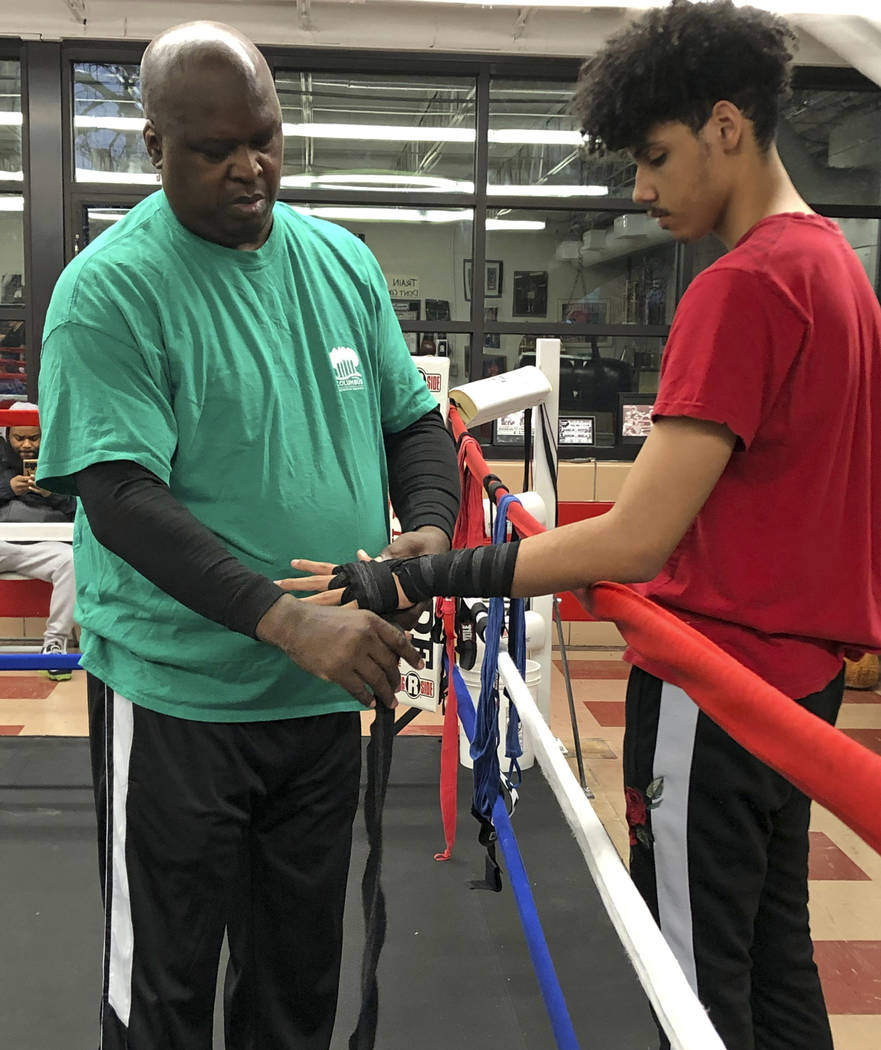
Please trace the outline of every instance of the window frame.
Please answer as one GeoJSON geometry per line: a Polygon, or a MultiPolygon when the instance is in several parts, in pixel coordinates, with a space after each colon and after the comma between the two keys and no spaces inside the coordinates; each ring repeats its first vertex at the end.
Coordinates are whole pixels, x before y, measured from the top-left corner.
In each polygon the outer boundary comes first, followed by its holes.
{"type": "Polygon", "coordinates": [[[21,132],[23,179],[5,180],[0,184],[0,196],[20,196],[24,198],[24,209],[22,215],[22,230],[24,253],[25,300],[20,304],[0,304],[0,321],[23,321],[27,351],[25,359],[28,381],[28,397],[31,398],[31,378],[37,357],[33,344],[32,309],[32,290],[30,264],[31,229],[29,220],[30,216],[26,186],[29,168],[27,127],[28,121],[27,80],[21,43],[0,39],[0,60],[19,62],[21,108],[23,119],[21,132]]]}
{"type": "MultiPolygon", "coordinates": [[[[499,206],[499,198],[487,195],[488,143],[491,80],[575,83],[580,63],[578,59],[455,53],[393,52],[362,49],[261,47],[273,72],[307,70],[351,76],[387,72],[390,66],[401,76],[473,76],[475,84],[475,162],[473,193],[427,193],[423,196],[388,188],[370,193],[371,206],[446,207],[470,208],[473,213],[471,256],[473,279],[470,313],[466,321],[403,321],[404,331],[455,333],[469,337],[471,347],[483,347],[485,334],[617,336],[666,338],[670,325],[568,325],[551,320],[486,322],[483,309],[498,301],[485,298],[486,215],[499,206]]],[[[65,262],[75,254],[83,207],[131,207],[152,192],[152,187],[123,187],[73,182],[73,62],[140,63],[146,42],[83,41],[27,42],[0,40],[0,57],[18,59],[22,64],[23,151],[25,210],[26,267],[30,289],[26,308],[0,307],[0,316],[24,317],[31,346],[29,381],[36,391],[38,356],[35,347],[42,324],[31,275],[51,270],[51,258],[34,265],[48,249],[45,244],[32,244],[30,215],[44,203],[25,194],[29,179],[29,84],[28,50],[60,48],[59,92],[56,101],[61,111],[60,187],[64,219],[59,244],[65,262]]],[[[551,211],[640,212],[630,199],[586,196],[564,198],[504,197],[504,207],[551,211]]],[[[794,89],[859,90],[881,92],[880,88],[854,69],[798,66],[793,70],[794,89]]],[[[286,203],[364,205],[364,197],[346,190],[296,187],[281,189],[278,199],[286,203]]],[[[881,205],[838,205],[810,201],[819,213],[837,218],[881,218],[881,205]]],[[[561,449],[561,458],[630,459],[636,450],[617,445],[609,448],[572,446],[561,449]]],[[[674,267],[675,303],[681,298],[690,269],[692,246],[676,245],[674,267]]],[[[498,458],[517,456],[517,449],[488,445],[487,452],[498,458]]],[[[480,378],[481,354],[472,353],[469,379],[480,378]]],[[[875,288],[881,299],[881,266],[875,288]]],[[[15,182],[3,189],[17,193],[15,182]]]]}

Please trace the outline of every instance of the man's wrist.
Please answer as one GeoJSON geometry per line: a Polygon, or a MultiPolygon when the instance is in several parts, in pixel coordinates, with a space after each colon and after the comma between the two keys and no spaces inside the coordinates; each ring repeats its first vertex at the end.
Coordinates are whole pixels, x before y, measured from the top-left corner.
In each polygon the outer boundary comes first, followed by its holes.
{"type": "Polygon", "coordinates": [[[289,594],[281,594],[278,600],[271,605],[257,623],[255,634],[257,639],[261,641],[279,648],[284,648],[285,641],[291,630],[295,630],[302,613],[299,600],[289,594]]]}

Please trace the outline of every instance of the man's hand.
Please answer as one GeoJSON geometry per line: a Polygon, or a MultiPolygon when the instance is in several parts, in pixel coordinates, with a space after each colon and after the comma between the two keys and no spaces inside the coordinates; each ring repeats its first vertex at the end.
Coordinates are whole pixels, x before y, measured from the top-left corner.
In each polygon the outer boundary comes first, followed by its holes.
{"type": "MultiPolygon", "coordinates": [[[[444,553],[450,549],[450,540],[442,530],[434,526],[424,526],[417,530],[403,533],[389,544],[381,553],[380,558],[406,558],[429,554],[444,553]]],[[[408,601],[399,587],[399,612],[386,614],[387,619],[406,630],[412,630],[430,604],[424,601],[407,609],[408,601]]]]}
{"type": "Polygon", "coordinates": [[[396,707],[395,695],[400,685],[399,659],[404,659],[418,669],[424,665],[421,656],[401,630],[372,613],[350,608],[330,609],[285,595],[271,607],[258,623],[257,636],[260,640],[277,646],[301,667],[320,678],[340,685],[365,707],[375,707],[377,700],[388,707],[396,707]]]}
{"type": "Polygon", "coordinates": [[[10,480],[10,487],[16,496],[22,496],[31,490],[31,478],[24,475],[13,476],[10,480]]]}
{"type": "Polygon", "coordinates": [[[378,557],[383,558],[395,557],[400,558],[406,558],[429,554],[446,553],[450,548],[450,540],[442,530],[434,526],[424,526],[417,530],[403,533],[384,548],[378,557]]]}

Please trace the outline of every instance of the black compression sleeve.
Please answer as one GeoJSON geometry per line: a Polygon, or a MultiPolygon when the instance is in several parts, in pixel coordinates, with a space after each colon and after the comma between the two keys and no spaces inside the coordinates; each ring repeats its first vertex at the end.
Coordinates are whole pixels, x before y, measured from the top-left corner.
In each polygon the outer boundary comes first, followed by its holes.
{"type": "Polygon", "coordinates": [[[424,525],[437,526],[452,540],[460,499],[460,486],[455,446],[437,407],[400,432],[384,434],[391,501],[404,531],[412,531],[424,525]]]}
{"type": "Polygon", "coordinates": [[[218,538],[174,498],[166,485],[144,468],[128,460],[98,463],[77,473],[76,480],[83,507],[96,540],[169,595],[193,611],[242,634],[254,637],[259,619],[285,593],[269,579],[245,567],[224,546],[218,538]]]}
{"type": "Polygon", "coordinates": [[[436,595],[471,597],[505,596],[510,594],[519,546],[519,540],[501,544],[470,548],[403,560],[394,570],[407,597],[414,602],[424,600],[436,595]]]}
{"type": "Polygon", "coordinates": [[[336,567],[330,585],[330,589],[344,588],[340,602],[357,601],[359,606],[383,614],[398,610],[398,601],[394,578],[398,579],[407,598],[414,604],[436,596],[489,597],[510,595],[519,547],[519,540],[502,544],[464,549],[413,558],[358,562],[336,567]]]}

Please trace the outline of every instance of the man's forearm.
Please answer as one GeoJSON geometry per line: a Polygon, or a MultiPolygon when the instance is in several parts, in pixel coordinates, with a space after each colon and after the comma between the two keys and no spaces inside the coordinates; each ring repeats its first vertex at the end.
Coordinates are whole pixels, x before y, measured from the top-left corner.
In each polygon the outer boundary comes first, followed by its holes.
{"type": "Polygon", "coordinates": [[[455,446],[439,412],[436,408],[402,431],[384,435],[388,467],[390,498],[404,532],[415,531],[425,526],[434,526],[446,534],[449,541],[452,537],[460,501],[460,488],[455,446]]]}
{"type": "Polygon", "coordinates": [[[168,487],[146,469],[125,460],[93,465],[77,474],[77,483],[84,510],[97,540],[170,596],[198,614],[248,636],[256,637],[257,624],[266,612],[284,594],[271,580],[247,568],[224,547],[220,540],[173,497],[168,487]]]}

